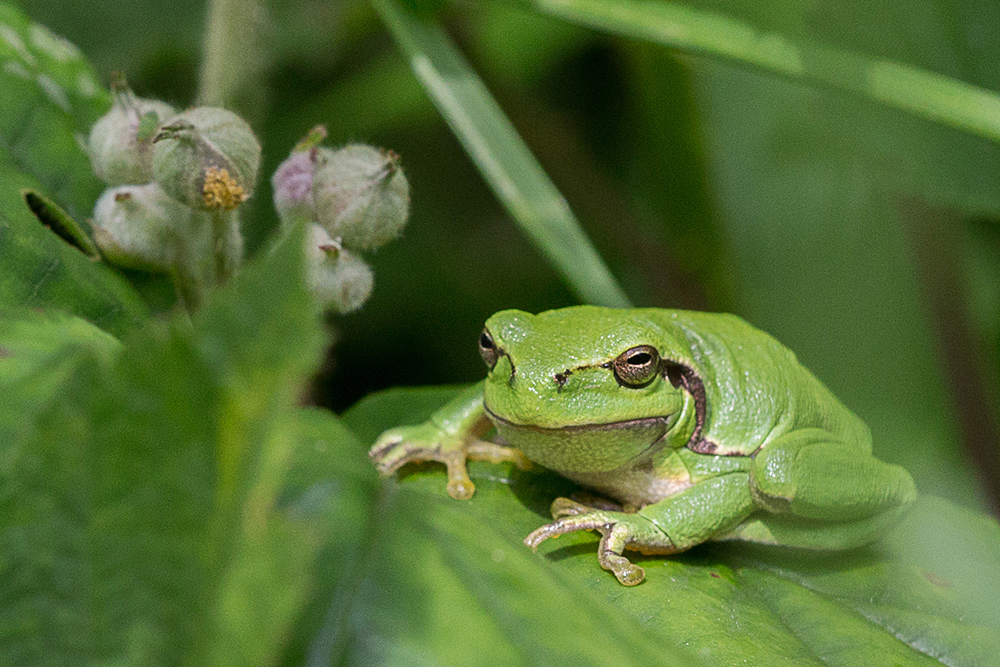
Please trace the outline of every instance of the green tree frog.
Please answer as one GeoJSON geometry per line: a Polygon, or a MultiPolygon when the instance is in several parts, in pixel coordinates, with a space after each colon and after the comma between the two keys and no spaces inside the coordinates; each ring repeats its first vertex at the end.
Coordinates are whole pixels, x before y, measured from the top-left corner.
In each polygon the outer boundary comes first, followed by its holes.
{"type": "Polygon", "coordinates": [[[622,554],[627,549],[646,554],[672,554],[709,540],[737,540],[810,549],[845,549],[871,542],[901,517],[916,496],[913,480],[903,468],[873,458],[870,430],[779,342],[736,316],[665,309],[618,309],[578,306],[535,314],[505,310],[488,318],[478,346],[488,369],[487,378],[448,403],[423,424],[392,429],[382,434],[369,452],[381,473],[388,476],[407,462],[433,460],[447,464],[449,495],[468,500],[475,491],[466,471],[467,459],[540,463],[608,500],[592,498],[586,503],[559,497],[552,505],[553,521],[529,534],[524,542],[534,549],[547,538],[579,530],[599,530],[598,560],[625,586],[642,582],[646,573],[622,554]],[[479,440],[492,423],[503,445],[479,440]]]}

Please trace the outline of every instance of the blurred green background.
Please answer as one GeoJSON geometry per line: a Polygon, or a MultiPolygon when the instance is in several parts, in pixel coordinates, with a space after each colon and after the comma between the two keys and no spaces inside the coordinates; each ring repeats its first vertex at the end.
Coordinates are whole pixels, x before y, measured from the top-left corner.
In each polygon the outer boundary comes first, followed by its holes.
{"type": "MultiPolygon", "coordinates": [[[[635,38],[610,35],[545,15],[530,3],[417,3],[442,21],[571,206],[635,305],[734,311],[779,338],[873,428],[878,455],[908,467],[921,489],[973,507],[996,509],[1000,486],[997,359],[1000,347],[1000,152],[994,143],[841,92],[781,78],[705,55],[686,54],[635,38]]],[[[239,110],[250,119],[264,144],[264,174],[270,174],[311,126],[326,124],[331,145],[360,140],[399,152],[414,196],[411,220],[404,237],[368,258],[377,274],[374,295],[361,312],[334,320],[338,339],[316,388],[317,401],[340,411],[372,391],[391,386],[471,382],[483,375],[474,342],[487,315],[510,306],[532,311],[574,304],[574,296],[510,219],[431,103],[375,12],[365,2],[305,0],[268,4],[261,80],[244,92],[239,110]]],[[[687,6],[724,15],[786,38],[910,64],[985,88],[1000,90],[1000,6],[985,1],[843,2],[695,0],[687,6]]],[[[206,6],[191,0],[19,0],[26,13],[81,47],[105,82],[112,71],[123,70],[136,93],[184,106],[195,100],[206,6]]],[[[277,223],[266,176],[245,221],[250,251],[259,248],[277,223]]]]}

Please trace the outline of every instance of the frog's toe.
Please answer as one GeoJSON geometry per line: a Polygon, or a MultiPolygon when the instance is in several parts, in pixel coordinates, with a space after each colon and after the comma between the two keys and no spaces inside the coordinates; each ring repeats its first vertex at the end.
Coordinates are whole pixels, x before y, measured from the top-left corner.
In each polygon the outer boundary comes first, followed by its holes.
{"type": "Polygon", "coordinates": [[[432,426],[424,425],[398,427],[384,432],[369,451],[369,456],[382,476],[390,476],[407,463],[430,461],[440,462],[446,464],[448,475],[447,493],[453,498],[463,500],[471,498],[476,490],[466,470],[466,444],[463,440],[447,436],[432,426]]]}
{"type": "Polygon", "coordinates": [[[376,442],[369,451],[368,455],[375,465],[379,473],[383,476],[388,476],[410,461],[418,459],[421,454],[421,449],[409,446],[405,439],[405,434],[400,430],[394,429],[384,433],[376,442]]]}
{"type": "Polygon", "coordinates": [[[383,433],[369,451],[369,455],[381,475],[390,476],[407,463],[425,461],[439,461],[447,463],[450,469],[452,464],[442,454],[440,444],[421,431],[421,427],[399,427],[383,433]]]}
{"type": "Polygon", "coordinates": [[[550,513],[553,519],[557,520],[566,517],[592,512],[595,508],[591,506],[570,498],[560,497],[554,500],[550,507],[550,513]]]}
{"type": "Polygon", "coordinates": [[[434,459],[446,463],[448,480],[446,489],[449,496],[457,500],[467,500],[472,498],[475,492],[475,486],[468,474],[465,453],[458,450],[454,450],[446,452],[439,452],[434,459]]]}
{"type": "Polygon", "coordinates": [[[368,451],[368,457],[378,464],[388,451],[397,446],[401,443],[403,436],[399,429],[390,429],[381,434],[372,447],[368,451]]]}
{"type": "Polygon", "coordinates": [[[626,523],[617,523],[608,531],[602,531],[602,538],[599,546],[598,555],[599,564],[604,569],[612,572],[620,583],[627,586],[637,585],[644,580],[645,573],[643,568],[630,562],[622,553],[626,547],[632,540],[631,530],[626,523]]]}

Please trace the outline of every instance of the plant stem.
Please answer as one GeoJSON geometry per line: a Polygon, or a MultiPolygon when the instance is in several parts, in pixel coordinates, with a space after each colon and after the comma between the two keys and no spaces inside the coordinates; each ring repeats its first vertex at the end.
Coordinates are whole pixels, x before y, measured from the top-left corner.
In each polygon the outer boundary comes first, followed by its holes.
{"type": "Polygon", "coordinates": [[[212,223],[212,246],[214,269],[214,284],[219,285],[223,284],[234,276],[242,262],[243,240],[239,228],[237,212],[220,209],[211,213],[212,223]]]}
{"type": "Polygon", "coordinates": [[[186,312],[191,313],[196,311],[201,306],[202,300],[202,290],[201,285],[183,270],[175,266],[171,271],[171,277],[176,291],[178,302],[186,312]]]}
{"type": "Polygon", "coordinates": [[[263,86],[258,85],[266,65],[267,9],[260,0],[210,0],[209,4],[197,103],[204,105],[221,106],[235,110],[245,117],[251,118],[257,114],[263,104],[263,86]]]}

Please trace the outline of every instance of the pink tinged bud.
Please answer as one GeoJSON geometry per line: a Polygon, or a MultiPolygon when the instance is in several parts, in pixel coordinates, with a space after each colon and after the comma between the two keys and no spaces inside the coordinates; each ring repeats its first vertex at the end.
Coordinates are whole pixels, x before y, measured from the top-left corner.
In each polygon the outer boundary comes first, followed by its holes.
{"type": "Polygon", "coordinates": [[[315,216],[312,192],[319,150],[317,147],[305,151],[293,152],[278,168],[272,178],[275,208],[283,224],[290,225],[296,220],[315,221],[315,216]]]}

